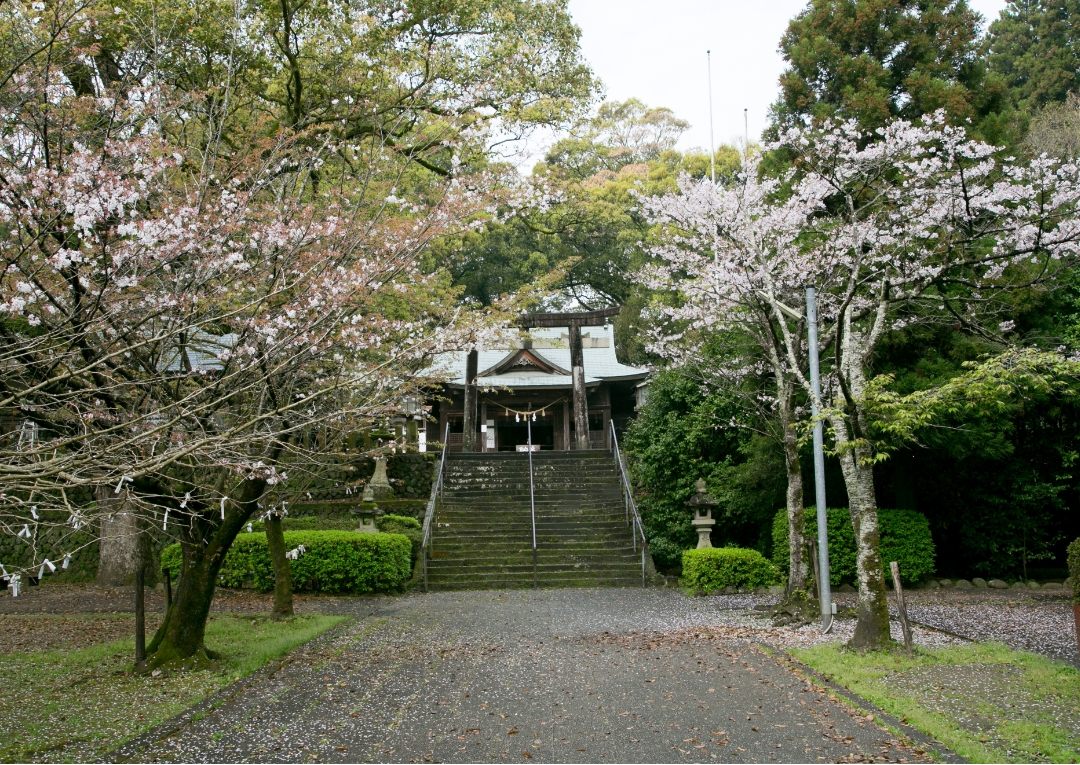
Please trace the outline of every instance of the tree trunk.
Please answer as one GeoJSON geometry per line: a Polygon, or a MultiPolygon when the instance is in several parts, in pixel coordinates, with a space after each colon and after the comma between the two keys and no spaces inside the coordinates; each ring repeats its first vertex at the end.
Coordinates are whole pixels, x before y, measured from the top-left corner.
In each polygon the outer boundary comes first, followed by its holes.
{"type": "Polygon", "coordinates": [[[853,526],[857,551],[856,564],[858,584],[857,625],[849,647],[859,650],[875,650],[885,648],[892,643],[889,626],[889,616],[883,566],[880,555],[880,537],[872,466],[865,460],[869,457],[864,447],[845,448],[850,442],[846,421],[839,417],[831,420],[837,445],[841,452],[840,462],[849,500],[849,511],[853,526]]]}
{"type": "Polygon", "coordinates": [[[136,571],[140,564],[140,530],[138,516],[128,502],[125,494],[115,494],[112,486],[100,486],[95,489],[95,499],[99,509],[103,511],[100,524],[99,558],[96,579],[98,585],[111,587],[129,585],[133,583],[136,571]]]}
{"type": "Polygon", "coordinates": [[[805,519],[802,476],[795,429],[790,417],[782,412],[783,442],[787,481],[786,494],[786,505],[789,545],[789,574],[785,597],[790,597],[793,593],[806,590],[809,576],[808,548],[805,531],[805,519]]]}
{"type": "Polygon", "coordinates": [[[182,550],[183,556],[180,576],[172,603],[162,623],[147,649],[147,670],[187,660],[204,661],[213,657],[204,644],[206,624],[219,573],[226,554],[233,541],[256,508],[256,503],[266,489],[265,480],[248,480],[243,483],[238,497],[228,503],[225,519],[218,524],[206,513],[192,518],[185,528],[182,550]]]}
{"type": "Polygon", "coordinates": [[[286,554],[281,516],[271,512],[265,519],[265,529],[271,561],[275,577],[274,599],[272,614],[272,619],[283,619],[294,615],[291,570],[286,554]]]}

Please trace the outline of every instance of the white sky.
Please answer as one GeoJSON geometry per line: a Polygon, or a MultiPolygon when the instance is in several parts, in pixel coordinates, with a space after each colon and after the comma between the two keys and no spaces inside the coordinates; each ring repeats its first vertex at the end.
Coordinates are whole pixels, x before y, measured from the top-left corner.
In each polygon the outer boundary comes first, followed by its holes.
{"type": "MultiPolygon", "coordinates": [[[[667,106],[692,125],[678,145],[683,149],[709,147],[708,71],[706,51],[711,50],[714,133],[716,145],[743,141],[745,107],[751,141],[757,141],[767,121],[768,106],[776,99],[783,62],[777,47],[790,19],[807,6],[807,0],[570,0],[569,5],[574,20],[582,30],[582,53],[606,87],[606,98],[620,101],[634,96],[651,106],[667,106]]],[[[1006,0],[969,0],[969,5],[984,16],[987,24],[997,18],[1006,0]]],[[[539,137],[530,144],[531,164],[544,153],[543,139],[539,137]]]]}

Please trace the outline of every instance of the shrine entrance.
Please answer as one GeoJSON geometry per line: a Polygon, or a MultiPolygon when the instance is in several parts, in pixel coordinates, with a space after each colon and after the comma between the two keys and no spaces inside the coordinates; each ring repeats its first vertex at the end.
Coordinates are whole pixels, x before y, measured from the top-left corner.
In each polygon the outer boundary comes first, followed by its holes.
{"type": "Polygon", "coordinates": [[[497,451],[525,451],[529,442],[529,427],[531,423],[531,440],[534,451],[539,450],[547,451],[555,449],[555,429],[550,417],[542,419],[529,423],[523,421],[515,422],[513,417],[504,417],[497,418],[496,433],[497,451]]]}

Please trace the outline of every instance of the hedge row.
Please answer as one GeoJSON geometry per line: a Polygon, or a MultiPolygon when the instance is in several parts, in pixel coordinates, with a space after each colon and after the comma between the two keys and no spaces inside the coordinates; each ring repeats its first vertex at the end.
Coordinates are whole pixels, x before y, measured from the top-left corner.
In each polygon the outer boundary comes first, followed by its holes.
{"type": "Polygon", "coordinates": [[[692,594],[711,594],[731,587],[742,590],[778,584],[780,575],[776,567],[756,550],[739,548],[705,548],[688,550],[682,553],[682,586],[692,594]]]}
{"type": "MultiPolygon", "coordinates": [[[[880,551],[886,581],[892,581],[887,568],[890,561],[898,561],[902,583],[912,585],[917,584],[935,571],[935,549],[927,519],[920,513],[910,510],[879,509],[880,551]]],[[[829,547],[830,581],[834,587],[844,583],[857,584],[856,557],[857,553],[853,529],[849,512],[846,508],[830,508],[826,510],[829,547]]],[[[779,510],[774,518],[773,529],[773,562],[782,571],[787,571],[789,564],[789,548],[786,510],[779,510]]],[[[805,509],[805,531],[809,539],[816,539],[817,527],[815,507],[805,509]]]]}
{"type": "MultiPolygon", "coordinates": [[[[411,541],[404,534],[364,533],[348,531],[286,531],[284,535],[286,548],[291,550],[303,545],[306,552],[290,562],[294,592],[350,593],[389,592],[402,590],[411,577],[411,541]]],[[[238,535],[227,553],[219,577],[220,586],[235,588],[253,588],[263,592],[273,590],[274,578],[265,533],[243,533],[238,535]]],[[[173,577],[179,577],[181,566],[181,549],[174,543],[162,552],[162,567],[169,570],[173,577]]]]}

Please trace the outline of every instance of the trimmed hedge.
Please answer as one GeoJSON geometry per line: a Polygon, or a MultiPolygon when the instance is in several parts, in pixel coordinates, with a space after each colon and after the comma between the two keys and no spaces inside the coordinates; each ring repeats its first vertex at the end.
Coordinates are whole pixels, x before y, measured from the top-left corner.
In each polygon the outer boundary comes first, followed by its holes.
{"type": "Polygon", "coordinates": [[[1072,603],[1080,605],[1080,538],[1076,538],[1067,548],[1067,562],[1069,573],[1071,579],[1072,595],[1072,603]]]}
{"type": "Polygon", "coordinates": [[[392,534],[400,534],[409,538],[412,545],[412,561],[415,565],[423,539],[422,525],[420,521],[412,517],[390,514],[386,514],[376,518],[375,523],[380,532],[392,534]]]}
{"type": "MultiPolygon", "coordinates": [[[[886,582],[892,581],[887,565],[894,560],[898,562],[903,584],[916,585],[935,571],[935,548],[927,519],[921,514],[913,510],[879,509],[878,514],[881,543],[880,551],[886,582]]],[[[855,584],[857,580],[855,537],[848,508],[830,508],[826,510],[829,545],[830,583],[835,587],[843,583],[855,584]]],[[[788,571],[789,553],[786,510],[779,510],[773,520],[773,563],[782,571],[788,571]]],[[[817,528],[815,507],[805,508],[805,531],[808,536],[816,540],[817,528]]]]}
{"type": "Polygon", "coordinates": [[[780,581],[780,574],[774,565],[756,550],[740,548],[705,548],[688,550],[682,553],[682,585],[693,594],[711,594],[729,587],[748,589],[776,584],[780,581]]]}
{"type": "MultiPolygon", "coordinates": [[[[290,563],[294,592],[351,593],[386,592],[402,590],[411,577],[411,542],[405,535],[344,531],[285,531],[285,547],[292,550],[302,544],[307,551],[290,563]]],[[[242,533],[237,536],[227,554],[219,576],[220,586],[235,588],[252,588],[265,592],[273,589],[274,579],[265,533],[242,533]]],[[[179,576],[181,565],[181,552],[179,544],[172,544],[162,552],[162,567],[169,569],[173,577],[179,576]]]]}

